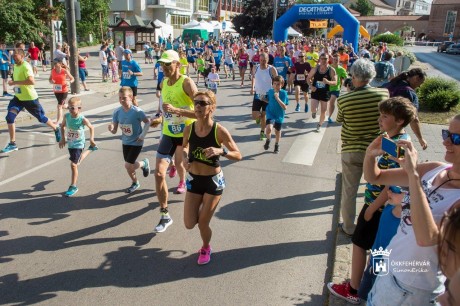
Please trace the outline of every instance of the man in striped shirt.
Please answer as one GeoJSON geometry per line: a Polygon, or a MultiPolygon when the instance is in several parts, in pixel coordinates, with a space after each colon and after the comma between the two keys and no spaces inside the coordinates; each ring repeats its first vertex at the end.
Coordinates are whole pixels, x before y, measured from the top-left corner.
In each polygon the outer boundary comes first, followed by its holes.
{"type": "Polygon", "coordinates": [[[355,227],[354,221],[356,213],[356,200],[357,192],[363,171],[363,163],[366,150],[369,144],[379,135],[380,131],[378,120],[379,114],[378,104],[383,101],[389,98],[388,90],[384,89],[371,87],[369,84],[376,74],[374,64],[370,61],[366,59],[360,59],[355,62],[351,68],[352,82],[356,90],[339,97],[338,102],[338,109],[337,122],[342,123],[341,137],[342,143],[342,182],[341,205],[341,213],[343,221],[342,230],[345,234],[350,236],[353,234],[355,227]]]}

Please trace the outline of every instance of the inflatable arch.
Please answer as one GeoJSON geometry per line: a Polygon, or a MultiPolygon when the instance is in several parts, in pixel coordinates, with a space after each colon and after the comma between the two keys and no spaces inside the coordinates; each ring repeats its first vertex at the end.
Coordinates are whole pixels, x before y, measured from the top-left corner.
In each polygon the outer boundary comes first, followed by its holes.
{"type": "MultiPolygon", "coordinates": [[[[343,30],[342,26],[338,25],[335,26],[335,27],[331,29],[331,31],[327,34],[327,38],[329,39],[334,37],[334,35],[338,33],[343,32],[343,30]]],[[[366,29],[361,25],[359,29],[359,34],[360,32],[361,36],[369,40],[370,40],[370,35],[366,29]]]]}
{"type": "Polygon", "coordinates": [[[344,33],[343,38],[346,43],[352,43],[355,52],[358,52],[358,35],[360,24],[358,20],[341,4],[322,4],[314,5],[304,4],[302,5],[295,5],[285,13],[275,22],[273,39],[278,42],[286,40],[288,35],[287,33],[288,27],[298,20],[303,19],[334,19],[338,23],[344,26],[344,33]]]}

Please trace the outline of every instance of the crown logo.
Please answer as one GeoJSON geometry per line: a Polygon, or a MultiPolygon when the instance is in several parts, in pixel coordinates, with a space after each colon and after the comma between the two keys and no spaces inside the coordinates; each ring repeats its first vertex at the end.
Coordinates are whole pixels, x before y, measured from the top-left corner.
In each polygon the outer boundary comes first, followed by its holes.
{"type": "Polygon", "coordinates": [[[372,251],[371,252],[371,253],[373,257],[380,256],[384,256],[389,257],[391,253],[392,250],[391,249],[389,250],[385,249],[384,251],[382,247],[379,247],[378,251],[377,249],[376,249],[372,251]]]}

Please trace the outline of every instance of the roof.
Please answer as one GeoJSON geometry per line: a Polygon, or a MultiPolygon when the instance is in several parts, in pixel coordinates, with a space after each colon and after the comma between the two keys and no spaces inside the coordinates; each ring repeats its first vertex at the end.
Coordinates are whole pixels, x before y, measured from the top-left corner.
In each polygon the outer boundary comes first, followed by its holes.
{"type": "Polygon", "coordinates": [[[407,15],[409,16],[401,15],[378,15],[374,16],[360,16],[356,18],[360,21],[420,21],[429,20],[429,15],[407,15]]]}
{"type": "Polygon", "coordinates": [[[361,15],[360,12],[359,12],[348,7],[347,10],[353,15],[359,16],[361,15]]]}
{"type": "Polygon", "coordinates": [[[394,10],[395,8],[391,6],[380,0],[369,0],[373,5],[378,7],[394,10]]]}
{"type": "Polygon", "coordinates": [[[459,1],[460,0],[434,0],[432,3],[432,5],[459,5],[460,7],[459,1]]]}
{"type": "Polygon", "coordinates": [[[123,22],[125,22],[131,26],[134,27],[142,27],[153,28],[151,20],[141,19],[143,18],[137,15],[133,15],[125,19],[120,20],[115,26],[116,27],[123,22]]]}

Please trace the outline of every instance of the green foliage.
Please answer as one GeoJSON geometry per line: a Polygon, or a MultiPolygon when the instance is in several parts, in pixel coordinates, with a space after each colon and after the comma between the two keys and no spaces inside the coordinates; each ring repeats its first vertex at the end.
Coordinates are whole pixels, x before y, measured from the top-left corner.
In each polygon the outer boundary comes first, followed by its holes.
{"type": "Polygon", "coordinates": [[[409,58],[412,65],[417,59],[414,53],[403,47],[392,45],[388,45],[389,50],[393,51],[394,52],[394,56],[396,56],[397,52],[402,52],[403,55],[409,57],[409,58]]]}
{"type": "Polygon", "coordinates": [[[403,46],[404,42],[402,38],[399,36],[392,34],[381,34],[374,36],[371,41],[373,42],[372,43],[377,45],[381,42],[384,42],[388,44],[392,44],[398,46],[403,46]]]}
{"type": "Polygon", "coordinates": [[[420,102],[421,107],[431,111],[441,112],[442,111],[447,111],[456,106],[460,103],[460,90],[459,86],[456,81],[452,81],[440,78],[427,78],[418,90],[418,94],[420,102]]]}
{"type": "Polygon", "coordinates": [[[26,42],[27,43],[31,41],[38,43],[44,42],[44,35],[48,34],[50,31],[46,20],[41,20],[42,14],[40,10],[41,7],[45,6],[44,0],[24,0],[18,1],[0,0],[0,39],[4,40],[7,44],[13,44],[18,41],[26,42]]]}
{"type": "Polygon", "coordinates": [[[356,5],[352,3],[350,6],[351,9],[358,11],[361,15],[362,16],[369,16],[374,14],[374,7],[372,3],[370,1],[366,0],[357,0],[356,5]]]}

